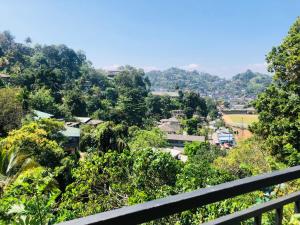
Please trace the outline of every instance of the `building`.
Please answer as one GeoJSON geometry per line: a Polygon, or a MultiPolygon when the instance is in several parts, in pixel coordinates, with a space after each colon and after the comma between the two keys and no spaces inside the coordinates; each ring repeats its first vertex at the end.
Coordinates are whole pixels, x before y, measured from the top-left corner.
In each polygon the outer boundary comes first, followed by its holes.
{"type": "Polygon", "coordinates": [[[53,118],[54,116],[54,115],[44,112],[37,110],[33,110],[34,118],[35,120],[42,119],[46,119],[53,118]]]}
{"type": "Polygon", "coordinates": [[[82,124],[85,124],[91,120],[91,118],[89,117],[73,117],[82,124]]]}
{"type": "Polygon", "coordinates": [[[205,136],[186,135],[171,134],[167,134],[167,138],[166,138],[169,144],[174,147],[184,147],[185,142],[186,143],[195,142],[204,142],[205,140],[205,136]]]}
{"type": "Polygon", "coordinates": [[[223,109],[220,111],[224,114],[255,114],[256,112],[254,108],[252,107],[247,107],[249,108],[237,109],[223,109]]]}
{"type": "Polygon", "coordinates": [[[95,127],[104,122],[105,121],[100,120],[92,119],[90,120],[85,124],[90,125],[95,127]]]}
{"type": "Polygon", "coordinates": [[[9,80],[11,76],[6,74],[1,74],[0,72],[0,79],[5,80],[9,80]]]}
{"type": "Polygon", "coordinates": [[[167,133],[168,134],[174,134],[178,133],[181,129],[181,127],[180,123],[178,119],[174,117],[168,119],[164,119],[160,120],[160,122],[158,126],[159,129],[167,133]]]}
{"type": "Polygon", "coordinates": [[[173,110],[171,111],[172,117],[179,118],[184,118],[185,116],[184,111],[182,110],[173,110]]]}
{"type": "Polygon", "coordinates": [[[74,151],[79,149],[80,133],[81,133],[79,128],[71,127],[65,125],[65,130],[61,131],[61,133],[65,136],[67,140],[65,144],[64,143],[64,148],[67,150],[74,152],[74,151]]]}
{"type": "Polygon", "coordinates": [[[108,71],[107,72],[107,77],[110,79],[112,79],[116,76],[121,72],[123,71],[121,70],[110,70],[108,71]]]}
{"type": "Polygon", "coordinates": [[[161,151],[165,152],[170,153],[172,157],[178,160],[182,160],[180,161],[185,162],[189,159],[188,158],[187,156],[183,154],[183,148],[178,148],[174,147],[176,148],[162,148],[161,151]]]}
{"type": "MultiPolygon", "coordinates": [[[[67,150],[74,152],[74,151],[79,149],[80,131],[79,126],[79,122],[66,122],[64,126],[64,130],[60,131],[61,134],[66,138],[66,142],[64,144],[64,148],[67,150]],[[77,126],[78,124],[78,128],[77,126]]],[[[43,119],[47,119],[54,118],[54,115],[44,112],[37,110],[33,110],[34,118],[36,120],[43,119]]]]}
{"type": "Polygon", "coordinates": [[[168,96],[173,98],[178,97],[179,97],[179,93],[177,92],[161,91],[152,91],[151,94],[155,96],[168,96]]]}
{"type": "Polygon", "coordinates": [[[79,125],[83,124],[90,125],[95,127],[104,122],[105,121],[93,119],[89,117],[75,117],[75,119],[79,122],[67,122],[70,123],[70,126],[75,127],[79,127],[79,125]]]}
{"type": "Polygon", "coordinates": [[[216,131],[213,135],[213,140],[214,144],[222,146],[226,148],[229,148],[235,145],[236,144],[235,141],[234,134],[231,133],[228,129],[223,127],[216,131]]]}

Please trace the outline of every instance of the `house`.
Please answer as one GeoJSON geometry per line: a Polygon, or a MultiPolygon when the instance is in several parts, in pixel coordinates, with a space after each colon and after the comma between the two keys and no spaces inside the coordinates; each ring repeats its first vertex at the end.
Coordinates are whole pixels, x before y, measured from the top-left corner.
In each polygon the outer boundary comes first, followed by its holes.
{"type": "Polygon", "coordinates": [[[184,111],[182,110],[173,110],[171,111],[172,117],[178,118],[182,118],[185,117],[184,111]]]}
{"type": "Polygon", "coordinates": [[[178,148],[174,147],[176,148],[162,148],[161,151],[165,152],[170,153],[172,157],[178,160],[182,160],[180,161],[185,162],[189,159],[188,158],[187,156],[183,154],[183,150],[182,148],[178,148]]]}
{"type": "Polygon", "coordinates": [[[224,146],[222,147],[229,148],[235,145],[234,133],[233,135],[228,129],[223,127],[216,131],[213,135],[214,144],[224,146]]]}
{"type": "MultiPolygon", "coordinates": [[[[64,143],[64,148],[67,150],[74,151],[79,149],[80,129],[75,126],[80,123],[76,122],[66,122],[64,126],[64,130],[60,131],[61,134],[65,137],[66,137],[66,143],[64,143]]],[[[37,110],[33,110],[35,120],[52,118],[55,117],[51,114],[37,110]]]]}
{"type": "Polygon", "coordinates": [[[162,91],[152,91],[151,94],[155,96],[168,96],[172,98],[179,97],[179,93],[176,91],[177,92],[162,91]]]}
{"type": "Polygon", "coordinates": [[[35,120],[42,119],[46,119],[53,118],[54,116],[54,115],[44,112],[37,110],[33,110],[34,118],[35,120]]]}
{"type": "Polygon", "coordinates": [[[86,124],[90,125],[95,127],[104,122],[105,121],[100,120],[93,119],[89,120],[86,124]]]}
{"type": "Polygon", "coordinates": [[[175,134],[179,132],[181,128],[181,127],[180,123],[178,119],[174,117],[168,119],[164,119],[160,120],[160,122],[158,126],[159,129],[167,133],[168,134],[175,134]]]}
{"type": "Polygon", "coordinates": [[[174,147],[184,147],[184,144],[188,142],[193,142],[195,141],[200,142],[204,142],[205,140],[205,136],[186,135],[171,134],[167,134],[167,136],[166,138],[169,144],[174,147]]]}
{"type": "Polygon", "coordinates": [[[63,127],[66,129],[60,132],[65,136],[67,140],[65,144],[64,145],[65,149],[72,151],[78,150],[79,149],[80,133],[80,128],[70,127],[66,125],[63,127]]]}
{"type": "Polygon", "coordinates": [[[72,127],[79,128],[80,124],[80,122],[66,122],[65,124],[70,127],[72,127]]]}
{"type": "Polygon", "coordinates": [[[100,120],[92,119],[89,117],[75,117],[75,119],[79,122],[67,122],[70,123],[71,126],[75,127],[79,127],[79,125],[83,124],[90,125],[95,127],[100,124],[104,122],[105,121],[100,120]],[[78,123],[80,124],[77,124],[78,123]]]}
{"type": "Polygon", "coordinates": [[[116,76],[121,72],[123,71],[121,70],[109,70],[111,71],[107,71],[107,77],[110,79],[112,79],[116,76]]]}
{"type": "Polygon", "coordinates": [[[89,117],[73,117],[82,124],[85,124],[91,120],[91,118],[89,117]]]}
{"type": "Polygon", "coordinates": [[[9,75],[0,73],[0,79],[5,80],[9,80],[11,76],[9,75]]]}

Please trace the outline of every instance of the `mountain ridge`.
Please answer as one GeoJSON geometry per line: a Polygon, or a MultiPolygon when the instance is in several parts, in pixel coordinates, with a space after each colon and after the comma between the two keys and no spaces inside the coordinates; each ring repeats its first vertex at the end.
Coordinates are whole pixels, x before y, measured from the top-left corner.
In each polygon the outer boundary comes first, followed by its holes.
{"type": "Polygon", "coordinates": [[[233,96],[239,97],[243,96],[247,97],[254,98],[268,86],[272,81],[272,76],[269,75],[251,71],[249,69],[244,72],[235,75],[229,79],[222,78],[216,75],[212,75],[208,73],[196,71],[197,70],[189,71],[174,67],[161,71],[159,70],[151,71],[147,72],[146,75],[149,79],[151,83],[153,90],[165,90],[170,91],[174,90],[178,88],[184,90],[191,90],[199,92],[200,94],[215,97],[231,98],[233,96]]]}

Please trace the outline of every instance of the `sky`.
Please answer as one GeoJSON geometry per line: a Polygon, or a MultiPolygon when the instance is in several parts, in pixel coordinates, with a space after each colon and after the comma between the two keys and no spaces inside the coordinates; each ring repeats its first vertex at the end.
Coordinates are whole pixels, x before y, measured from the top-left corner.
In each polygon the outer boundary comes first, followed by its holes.
{"type": "Polygon", "coordinates": [[[121,65],[130,65],[142,68],[146,71],[153,70],[162,70],[171,67],[177,67],[189,70],[197,70],[225,77],[229,77],[249,69],[259,72],[266,72],[265,55],[275,46],[279,45],[288,32],[289,28],[300,14],[300,0],[253,0],[249,1],[237,0],[83,0],[0,0],[0,31],[8,30],[15,36],[17,41],[23,42],[26,37],[31,37],[33,43],[50,44],[64,44],[76,50],[83,50],[89,59],[96,68],[113,69],[121,65]]]}

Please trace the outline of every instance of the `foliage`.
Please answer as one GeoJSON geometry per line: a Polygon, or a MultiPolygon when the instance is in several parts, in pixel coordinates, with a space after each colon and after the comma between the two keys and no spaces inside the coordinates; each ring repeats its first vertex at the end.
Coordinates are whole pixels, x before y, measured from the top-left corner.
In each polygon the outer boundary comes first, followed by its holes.
{"type": "Polygon", "coordinates": [[[128,135],[128,131],[126,126],[122,125],[116,125],[112,122],[106,122],[99,125],[95,128],[91,126],[86,126],[82,127],[82,131],[80,143],[80,149],[83,151],[89,151],[93,150],[101,152],[106,152],[109,150],[115,150],[120,152],[127,147],[126,138],[128,135]]]}
{"type": "Polygon", "coordinates": [[[0,88],[0,136],[2,136],[6,134],[11,130],[17,128],[21,125],[21,120],[24,112],[23,111],[22,103],[19,97],[20,93],[20,89],[10,88],[0,88]]]}
{"type": "Polygon", "coordinates": [[[193,158],[198,155],[201,155],[203,160],[207,160],[210,162],[212,162],[215,157],[216,159],[216,156],[223,155],[223,152],[217,147],[213,145],[212,145],[208,142],[191,142],[193,143],[189,143],[185,144],[184,149],[184,153],[188,156],[192,158],[193,158]]]}
{"type": "Polygon", "coordinates": [[[299,164],[300,155],[299,151],[300,147],[299,136],[300,138],[299,127],[300,104],[299,88],[300,70],[299,72],[300,33],[300,18],[298,18],[290,30],[287,36],[283,41],[281,45],[272,49],[267,58],[269,65],[269,69],[271,72],[275,72],[274,83],[263,93],[262,93],[254,103],[255,108],[259,114],[259,122],[255,123],[251,128],[252,131],[266,140],[266,144],[274,156],[279,160],[291,166],[299,164]]]}
{"type": "Polygon", "coordinates": [[[230,174],[237,177],[242,178],[255,175],[262,173],[271,171],[273,169],[271,156],[265,151],[262,145],[262,140],[255,137],[244,141],[240,143],[235,147],[229,151],[228,155],[224,156],[225,157],[220,157],[215,160],[214,165],[221,170],[226,171],[230,174]]]}
{"type": "Polygon", "coordinates": [[[54,176],[42,167],[36,167],[23,172],[13,183],[6,188],[6,190],[0,200],[0,220],[1,224],[22,224],[22,222],[28,224],[47,224],[54,220],[54,211],[57,199],[60,193],[57,183],[53,177],[54,176]]]}
{"type": "Polygon", "coordinates": [[[33,122],[25,125],[18,130],[11,131],[8,136],[0,141],[0,174],[5,178],[8,183],[15,179],[23,172],[29,169],[41,166],[52,168],[60,165],[60,161],[65,155],[63,150],[55,140],[61,140],[57,129],[62,128],[60,123],[54,122],[50,120],[43,120],[40,122],[33,122]]]}
{"type": "Polygon", "coordinates": [[[197,135],[198,133],[198,128],[200,128],[201,121],[200,119],[196,117],[191,117],[193,118],[187,119],[182,121],[182,125],[184,126],[186,131],[188,135],[197,135]]]}
{"type": "Polygon", "coordinates": [[[146,99],[147,115],[147,116],[151,116],[155,118],[157,120],[159,120],[163,118],[170,118],[171,116],[171,111],[180,108],[180,101],[179,103],[178,99],[171,99],[171,97],[167,96],[154,96],[151,94],[150,93],[146,99]]]}
{"type": "Polygon", "coordinates": [[[145,74],[148,76],[151,83],[151,88],[154,90],[176,90],[176,86],[177,87],[182,90],[191,90],[196,92],[200,92],[201,95],[214,95],[220,98],[227,98],[233,96],[241,97],[245,95],[249,97],[255,97],[259,93],[263,91],[271,82],[272,78],[268,75],[253,72],[249,70],[243,73],[233,76],[232,79],[228,80],[215,76],[206,73],[195,71],[188,71],[176,68],[171,68],[163,71],[151,71],[145,74]]]}
{"type": "Polygon", "coordinates": [[[43,111],[57,115],[58,113],[58,107],[55,102],[55,100],[51,93],[51,91],[50,89],[42,88],[34,92],[31,92],[29,96],[29,105],[34,109],[38,110],[43,111]]]}
{"type": "Polygon", "coordinates": [[[218,113],[217,104],[212,98],[205,98],[208,114],[209,117],[211,117],[209,118],[213,120],[217,118],[218,117],[218,113]]]}
{"type": "Polygon", "coordinates": [[[137,150],[145,148],[157,148],[164,147],[168,144],[167,143],[165,139],[165,134],[157,128],[153,128],[150,130],[139,130],[141,129],[136,130],[129,134],[131,137],[131,138],[128,144],[131,150],[137,150]]]}
{"type": "Polygon", "coordinates": [[[171,193],[170,191],[176,180],[176,175],[180,170],[180,164],[168,154],[145,149],[133,152],[127,151],[120,153],[113,151],[98,155],[96,154],[89,154],[84,161],[81,161],[79,167],[72,171],[74,182],[68,186],[62,197],[62,202],[59,207],[59,216],[58,221],[69,219],[107,210],[120,207],[124,205],[133,204],[153,199],[167,195],[171,193]]]}
{"type": "Polygon", "coordinates": [[[200,97],[200,95],[194,92],[186,92],[188,93],[184,93],[182,103],[183,105],[183,109],[187,118],[189,119],[190,118],[195,114],[199,116],[201,116],[206,117],[208,114],[206,103],[204,98],[200,97]]]}

